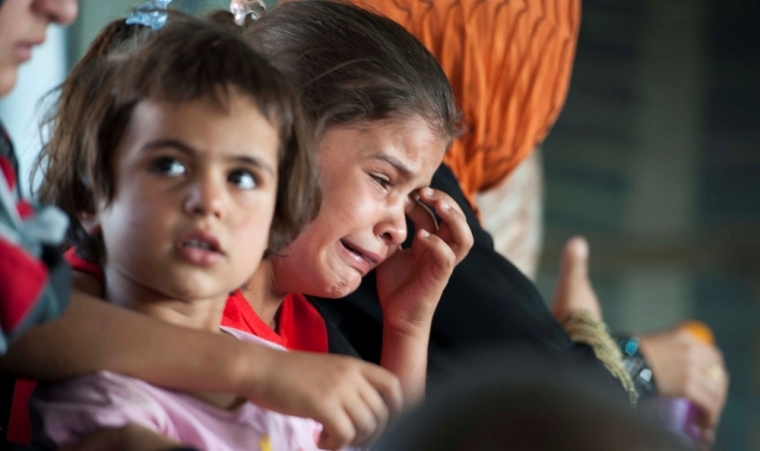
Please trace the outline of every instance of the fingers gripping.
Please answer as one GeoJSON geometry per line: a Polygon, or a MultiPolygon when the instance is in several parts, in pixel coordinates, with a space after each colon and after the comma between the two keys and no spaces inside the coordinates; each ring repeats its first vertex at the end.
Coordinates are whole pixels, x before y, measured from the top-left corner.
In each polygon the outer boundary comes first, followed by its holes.
{"type": "Polygon", "coordinates": [[[419,262],[423,264],[422,266],[431,268],[432,275],[435,280],[446,281],[450,275],[457,262],[456,255],[452,249],[443,239],[436,235],[428,233],[426,230],[419,230],[413,244],[412,251],[419,262]]]}
{"type": "Polygon", "coordinates": [[[351,359],[350,376],[346,376],[330,402],[323,405],[325,418],[331,422],[322,422],[324,429],[317,446],[326,449],[336,449],[349,445],[363,445],[376,439],[383,430],[389,419],[399,414],[403,405],[401,385],[397,377],[390,372],[378,366],[351,359]]]}
{"type": "MultiPolygon", "coordinates": [[[[447,194],[430,188],[427,188],[420,191],[420,200],[433,208],[442,221],[435,233],[453,252],[455,256],[455,264],[458,264],[466,256],[473,244],[473,237],[465,216],[460,206],[447,194]]],[[[410,215],[416,226],[415,218],[410,215]]],[[[433,233],[428,227],[427,231],[433,233]]]]}

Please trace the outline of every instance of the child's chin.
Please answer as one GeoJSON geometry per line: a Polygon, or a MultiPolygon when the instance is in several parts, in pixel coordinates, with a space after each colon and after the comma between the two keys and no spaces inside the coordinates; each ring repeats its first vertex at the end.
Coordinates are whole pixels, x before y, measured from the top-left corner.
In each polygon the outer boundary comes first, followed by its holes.
{"type": "Polygon", "coordinates": [[[336,281],[321,295],[321,297],[337,299],[345,297],[357,290],[359,287],[362,279],[358,275],[355,277],[348,277],[338,281],[336,281]]]}

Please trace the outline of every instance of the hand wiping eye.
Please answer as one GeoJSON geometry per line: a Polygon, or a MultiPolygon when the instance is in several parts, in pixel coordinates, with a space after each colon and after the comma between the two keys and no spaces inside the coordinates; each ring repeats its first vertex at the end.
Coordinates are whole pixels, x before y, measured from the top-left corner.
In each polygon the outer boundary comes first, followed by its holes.
{"type": "Polygon", "coordinates": [[[432,209],[417,196],[411,197],[406,209],[406,213],[409,218],[414,224],[417,229],[423,229],[431,233],[435,233],[438,229],[439,225],[434,213],[432,209]]]}

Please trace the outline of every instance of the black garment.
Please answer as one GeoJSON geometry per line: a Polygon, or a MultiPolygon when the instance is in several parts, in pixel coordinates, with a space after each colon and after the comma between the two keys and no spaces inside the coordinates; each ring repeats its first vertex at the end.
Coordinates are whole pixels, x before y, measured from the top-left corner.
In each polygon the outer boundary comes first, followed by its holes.
{"type": "Polygon", "coordinates": [[[321,302],[316,303],[312,301],[312,303],[324,320],[326,328],[328,345],[328,353],[344,355],[359,358],[363,357],[361,356],[347,338],[343,330],[333,321],[332,312],[325,309],[321,302]]]}
{"type": "MultiPolygon", "coordinates": [[[[589,346],[573,343],[562,327],[551,315],[533,283],[512,264],[494,250],[492,238],[480,225],[474,212],[469,206],[454,174],[447,166],[441,165],[435,174],[431,186],[448,194],[463,208],[474,237],[474,245],[467,257],[457,266],[443,294],[433,319],[429,352],[429,373],[434,376],[437,369],[447,367],[452,356],[474,348],[499,345],[528,346],[565,354],[563,361],[573,361],[594,367],[608,374],[589,346]]],[[[357,291],[342,300],[309,298],[328,320],[335,323],[363,359],[379,363],[382,337],[382,313],[377,296],[374,271],[366,277],[357,291]]]]}
{"type": "MultiPolygon", "coordinates": [[[[1,121],[0,123],[0,157],[4,158],[10,162],[14,174],[19,174],[18,161],[14,151],[12,143],[1,121]]],[[[17,183],[17,186],[21,185],[17,183]]],[[[1,5],[2,0],[0,0],[1,5]]]]}

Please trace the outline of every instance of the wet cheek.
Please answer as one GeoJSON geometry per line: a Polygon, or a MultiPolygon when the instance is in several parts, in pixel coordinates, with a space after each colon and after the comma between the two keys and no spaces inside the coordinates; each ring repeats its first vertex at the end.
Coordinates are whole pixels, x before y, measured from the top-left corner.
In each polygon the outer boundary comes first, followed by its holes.
{"type": "Polygon", "coordinates": [[[377,213],[378,207],[377,203],[371,194],[361,189],[346,189],[329,198],[325,196],[326,204],[329,208],[329,216],[336,222],[346,224],[357,225],[360,223],[370,221],[377,213]]]}

